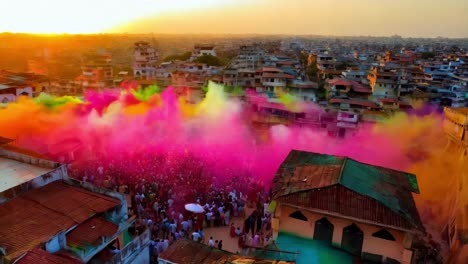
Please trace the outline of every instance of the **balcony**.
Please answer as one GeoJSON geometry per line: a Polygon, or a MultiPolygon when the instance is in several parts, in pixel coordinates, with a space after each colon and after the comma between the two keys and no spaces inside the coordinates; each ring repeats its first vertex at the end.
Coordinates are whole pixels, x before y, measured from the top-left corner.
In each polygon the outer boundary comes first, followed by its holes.
{"type": "Polygon", "coordinates": [[[284,82],[262,82],[263,87],[264,86],[275,87],[286,87],[286,83],[284,82]]]}
{"type": "Polygon", "coordinates": [[[355,115],[351,117],[343,116],[339,114],[338,113],[337,120],[340,121],[352,123],[357,123],[358,119],[358,117],[359,116],[355,115]]]}
{"type": "Polygon", "coordinates": [[[355,129],[357,128],[357,124],[355,123],[339,122],[337,122],[337,127],[344,128],[348,128],[355,129]]]}
{"type": "Polygon", "coordinates": [[[104,249],[112,242],[117,239],[124,230],[126,230],[134,223],[135,217],[132,217],[126,221],[119,224],[118,227],[118,231],[110,237],[101,236],[101,242],[99,245],[95,246],[90,245],[70,246],[67,244],[66,248],[76,254],[79,258],[85,262],[90,261],[93,257],[104,249]]]}
{"type": "Polygon", "coordinates": [[[135,258],[138,254],[148,246],[150,241],[150,231],[151,230],[147,229],[140,235],[136,237],[130,242],[118,253],[111,258],[107,263],[111,264],[126,263],[131,263],[131,260],[135,258]]]}

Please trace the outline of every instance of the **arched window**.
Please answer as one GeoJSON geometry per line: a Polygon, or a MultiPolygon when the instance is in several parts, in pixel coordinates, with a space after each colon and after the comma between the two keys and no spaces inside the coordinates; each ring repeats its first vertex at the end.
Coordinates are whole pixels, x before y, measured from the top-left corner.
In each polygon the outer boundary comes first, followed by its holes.
{"type": "Polygon", "coordinates": [[[394,241],[396,240],[392,234],[388,231],[386,229],[382,229],[372,234],[372,236],[383,239],[387,240],[394,241]]]}
{"type": "Polygon", "coordinates": [[[308,219],[303,213],[299,211],[296,211],[292,213],[289,216],[289,217],[297,219],[303,221],[308,221],[308,219]]]}
{"type": "Polygon", "coordinates": [[[354,255],[360,256],[362,251],[364,233],[363,232],[357,225],[353,223],[343,229],[342,239],[341,246],[344,250],[354,255]]]}
{"type": "Polygon", "coordinates": [[[317,240],[323,241],[330,244],[332,243],[334,227],[332,223],[325,217],[320,219],[315,222],[314,231],[314,239],[317,240]]]}

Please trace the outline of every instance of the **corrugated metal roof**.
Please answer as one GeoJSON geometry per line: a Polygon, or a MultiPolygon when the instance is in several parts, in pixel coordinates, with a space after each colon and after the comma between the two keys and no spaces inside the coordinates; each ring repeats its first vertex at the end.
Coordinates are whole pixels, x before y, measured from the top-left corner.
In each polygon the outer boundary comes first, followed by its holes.
{"type": "Polygon", "coordinates": [[[118,230],[118,225],[111,222],[107,221],[101,217],[94,217],[81,224],[74,230],[67,234],[67,245],[73,247],[84,248],[88,246],[96,246],[101,244],[101,237],[105,237],[109,238],[113,236],[118,230]]]}
{"type": "Polygon", "coordinates": [[[284,264],[295,263],[290,261],[270,260],[259,258],[248,257],[235,255],[227,251],[216,249],[205,244],[186,239],[180,239],[175,242],[165,251],[158,256],[158,259],[169,261],[173,263],[196,264],[225,264],[229,263],[234,264],[252,264],[256,263],[261,264],[284,264]]]}
{"type": "Polygon", "coordinates": [[[33,190],[10,201],[0,205],[0,246],[6,248],[7,257],[12,260],[29,250],[48,240],[57,234],[83,222],[98,213],[105,212],[121,203],[117,200],[57,181],[40,188],[33,190]]]}
{"type": "Polygon", "coordinates": [[[385,227],[392,227],[397,229],[412,230],[423,230],[422,226],[416,226],[412,224],[403,217],[384,206],[376,200],[364,195],[355,192],[339,184],[309,191],[300,192],[279,198],[277,201],[289,205],[319,210],[334,216],[357,219],[367,223],[378,225],[385,227]]]}
{"type": "MultiPolygon", "coordinates": [[[[309,192],[313,192],[325,187],[340,185],[362,196],[370,198],[407,221],[413,228],[422,229],[422,224],[411,192],[419,193],[416,176],[412,174],[367,164],[343,157],[292,150],[281,166],[274,180],[274,187],[273,194],[274,198],[279,200],[288,199],[298,199],[296,193],[300,193],[304,196],[309,192]]],[[[330,197],[331,200],[326,202],[332,204],[325,208],[319,204],[321,209],[336,212],[342,212],[342,210],[333,210],[341,201],[330,197]]],[[[365,216],[367,212],[358,210],[353,217],[385,222],[383,218],[365,216]]],[[[382,215],[377,208],[372,209],[376,215],[382,215]]],[[[309,201],[309,206],[315,206],[314,201],[309,201]]],[[[409,226],[398,223],[403,229],[409,226]]],[[[366,203],[362,198],[354,197],[358,200],[366,203]]]]}
{"type": "Polygon", "coordinates": [[[160,254],[158,258],[162,260],[167,260],[174,263],[195,264],[201,264],[224,263],[231,256],[234,254],[226,251],[219,250],[201,243],[186,239],[179,239],[165,251],[160,254]],[[216,262],[221,261],[223,262],[216,262]]]}
{"type": "Polygon", "coordinates": [[[16,263],[19,264],[61,264],[65,263],[70,264],[78,264],[82,263],[82,262],[76,259],[71,258],[67,256],[63,256],[56,254],[51,254],[39,248],[34,248],[34,249],[30,251],[16,263]]]}

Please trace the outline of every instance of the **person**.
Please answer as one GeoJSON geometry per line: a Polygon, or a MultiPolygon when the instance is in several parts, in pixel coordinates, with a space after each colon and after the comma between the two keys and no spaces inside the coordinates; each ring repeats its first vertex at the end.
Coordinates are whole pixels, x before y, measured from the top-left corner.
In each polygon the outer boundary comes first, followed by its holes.
{"type": "Polygon", "coordinates": [[[210,227],[211,225],[211,220],[213,213],[210,211],[209,211],[206,213],[206,217],[207,227],[210,227]]]}
{"type": "Polygon", "coordinates": [[[186,232],[188,231],[189,225],[188,221],[185,221],[185,220],[180,224],[182,225],[182,229],[186,232]]]}
{"type": "Polygon", "coordinates": [[[198,233],[199,233],[200,236],[203,241],[204,239],[204,235],[203,228],[200,228],[198,233]]]}
{"type": "Polygon", "coordinates": [[[237,227],[235,231],[235,235],[237,236],[241,236],[242,233],[240,227],[237,227]]]}
{"type": "Polygon", "coordinates": [[[253,237],[252,242],[252,246],[257,247],[261,246],[260,245],[260,237],[258,233],[256,233],[253,237]]]}
{"type": "Polygon", "coordinates": [[[224,225],[227,226],[229,224],[230,216],[230,210],[226,210],[225,214],[224,215],[225,221],[224,225]]]}
{"type": "Polygon", "coordinates": [[[171,233],[175,233],[177,228],[177,226],[174,222],[174,219],[171,224],[170,223],[169,228],[171,233]]]}
{"type": "Polygon", "coordinates": [[[199,233],[198,232],[198,231],[194,232],[192,234],[193,241],[199,242],[199,241],[201,237],[199,233]]]}
{"type": "Polygon", "coordinates": [[[222,241],[221,239],[218,243],[218,249],[221,250],[222,250],[222,241]]]}
{"type": "Polygon", "coordinates": [[[213,237],[211,236],[208,242],[208,244],[210,247],[214,247],[215,245],[213,239],[213,237]]]}
{"type": "Polygon", "coordinates": [[[214,247],[217,248],[218,246],[219,241],[217,240],[215,240],[214,247]]]}
{"type": "Polygon", "coordinates": [[[230,230],[230,237],[232,238],[236,236],[235,232],[235,228],[234,223],[231,223],[230,230]]]}

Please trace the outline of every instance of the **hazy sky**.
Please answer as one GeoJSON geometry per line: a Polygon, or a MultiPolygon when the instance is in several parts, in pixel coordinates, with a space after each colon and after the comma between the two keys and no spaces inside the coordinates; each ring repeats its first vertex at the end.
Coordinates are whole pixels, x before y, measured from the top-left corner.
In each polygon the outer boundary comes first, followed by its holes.
{"type": "Polygon", "coordinates": [[[468,37],[468,0],[112,0],[0,0],[1,6],[9,7],[0,17],[0,31],[55,33],[59,32],[78,33],[111,32],[147,33],[229,33],[298,34],[340,35],[391,35],[396,34],[415,37],[435,37],[439,36],[454,37],[468,37]]]}

